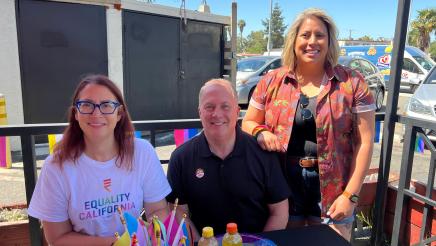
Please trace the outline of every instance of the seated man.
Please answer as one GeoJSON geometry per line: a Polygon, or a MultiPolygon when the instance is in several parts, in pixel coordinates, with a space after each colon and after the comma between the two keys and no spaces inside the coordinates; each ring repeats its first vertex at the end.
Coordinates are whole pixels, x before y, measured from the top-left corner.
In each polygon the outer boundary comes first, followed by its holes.
{"type": "MultiPolygon", "coordinates": [[[[278,158],[275,153],[266,152],[261,149],[253,137],[243,132],[237,124],[239,112],[236,93],[228,81],[221,79],[214,79],[207,82],[201,89],[199,95],[199,113],[203,127],[203,132],[179,147],[173,153],[170,160],[167,176],[173,191],[167,198],[170,203],[174,203],[175,199],[179,198],[178,217],[184,213],[188,214],[196,229],[200,230],[206,226],[212,226],[216,234],[221,234],[225,232],[227,222],[234,222],[238,224],[239,231],[253,233],[272,230],[284,229],[288,221],[288,205],[289,189],[281,170],[278,158]]],[[[194,235],[199,232],[194,229],[194,235]]]]}

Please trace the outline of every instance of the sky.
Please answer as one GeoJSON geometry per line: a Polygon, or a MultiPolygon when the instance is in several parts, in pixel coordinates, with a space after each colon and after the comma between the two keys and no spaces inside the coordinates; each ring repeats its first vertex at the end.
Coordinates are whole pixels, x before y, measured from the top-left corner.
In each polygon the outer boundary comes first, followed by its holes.
{"type": "MultiPolygon", "coordinates": [[[[351,37],[355,39],[367,35],[373,38],[383,37],[391,40],[394,36],[395,26],[398,3],[398,0],[273,0],[273,7],[277,2],[282,10],[282,15],[285,19],[284,22],[289,27],[297,14],[303,10],[310,7],[316,7],[325,10],[334,20],[339,30],[339,38],[349,38],[351,29],[351,37]]],[[[269,17],[270,7],[270,0],[236,0],[238,7],[238,20],[243,19],[246,23],[243,33],[244,38],[252,31],[263,30],[262,20],[269,17]]],[[[231,6],[232,0],[206,0],[213,14],[231,16],[231,6]]],[[[412,0],[409,22],[417,17],[417,10],[428,8],[436,8],[436,0],[412,0]]],[[[154,4],[158,4],[175,7],[180,7],[182,0],[155,0],[154,4]]],[[[185,0],[186,9],[196,10],[203,0],[185,0]]],[[[434,34],[431,39],[435,40],[434,34]]],[[[240,34],[238,29],[238,36],[240,34]]]]}

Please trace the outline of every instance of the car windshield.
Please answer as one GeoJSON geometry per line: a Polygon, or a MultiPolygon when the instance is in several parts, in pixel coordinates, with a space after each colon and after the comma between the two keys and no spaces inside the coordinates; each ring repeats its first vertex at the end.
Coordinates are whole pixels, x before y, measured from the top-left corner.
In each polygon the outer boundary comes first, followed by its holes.
{"type": "Polygon", "coordinates": [[[431,60],[424,58],[426,57],[418,56],[413,56],[418,63],[425,69],[428,71],[433,67],[433,65],[432,61],[429,61],[431,60]]]}
{"type": "Polygon", "coordinates": [[[424,82],[424,84],[436,84],[436,69],[433,69],[431,73],[431,75],[430,73],[424,82]]]}
{"type": "Polygon", "coordinates": [[[264,57],[266,58],[248,58],[240,60],[237,64],[237,71],[240,72],[253,72],[258,70],[268,62],[271,58],[264,57]]]}

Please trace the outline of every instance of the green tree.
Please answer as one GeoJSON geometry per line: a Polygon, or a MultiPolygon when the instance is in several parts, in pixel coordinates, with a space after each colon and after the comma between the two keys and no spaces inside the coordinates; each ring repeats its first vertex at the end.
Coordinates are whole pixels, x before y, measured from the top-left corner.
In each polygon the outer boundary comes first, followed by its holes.
{"type": "Polygon", "coordinates": [[[252,31],[247,37],[245,52],[249,53],[261,54],[266,51],[267,40],[266,39],[264,36],[264,32],[262,31],[252,31]]]}
{"type": "Polygon", "coordinates": [[[246,52],[247,40],[246,38],[242,37],[237,37],[237,52],[239,53],[246,52]]]}
{"type": "Polygon", "coordinates": [[[359,38],[358,39],[358,40],[365,41],[373,41],[375,40],[371,37],[367,35],[363,36],[359,38]]]}
{"type": "Polygon", "coordinates": [[[430,34],[435,33],[436,35],[436,8],[433,9],[428,9],[418,10],[418,15],[417,19],[413,20],[411,23],[411,30],[409,33],[409,40],[408,40],[410,44],[414,44],[426,53],[430,45],[430,34]]]}
{"type": "Polygon", "coordinates": [[[243,32],[245,25],[246,27],[246,22],[242,19],[241,18],[238,22],[238,26],[240,31],[240,39],[239,46],[241,48],[237,50],[240,52],[244,50],[243,47],[243,32]]]}
{"type": "Polygon", "coordinates": [[[434,41],[430,44],[429,53],[430,55],[433,60],[436,61],[436,41],[434,41]]]}
{"type": "Polygon", "coordinates": [[[419,33],[417,29],[412,28],[408,33],[407,39],[408,43],[408,45],[418,47],[418,45],[419,33]]]}
{"type": "MultiPolygon", "coordinates": [[[[272,12],[271,31],[271,48],[279,48],[283,47],[284,41],[284,33],[287,27],[288,26],[284,24],[284,18],[282,15],[282,11],[278,3],[275,3],[275,5],[272,12]]],[[[268,18],[264,20],[262,20],[262,23],[265,28],[264,34],[268,36],[269,26],[269,20],[268,18]]]]}

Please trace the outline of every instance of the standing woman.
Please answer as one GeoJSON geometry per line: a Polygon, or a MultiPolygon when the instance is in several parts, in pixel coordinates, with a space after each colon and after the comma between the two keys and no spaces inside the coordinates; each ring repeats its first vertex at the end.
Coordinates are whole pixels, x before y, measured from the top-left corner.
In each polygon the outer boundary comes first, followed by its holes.
{"type": "Polygon", "coordinates": [[[353,213],[365,175],[369,167],[373,149],[374,119],[375,106],[373,98],[362,76],[357,72],[337,64],[339,53],[336,27],[332,19],[323,10],[310,8],[297,16],[288,33],[282,57],[283,67],[271,72],[264,76],[255,89],[242,125],[243,130],[253,135],[263,149],[280,153],[285,174],[292,192],[290,199],[290,217],[289,226],[300,226],[322,222],[328,224],[345,238],[350,241],[353,213]]]}
{"type": "Polygon", "coordinates": [[[168,215],[166,197],[171,190],[156,154],[153,148],[147,141],[134,138],[134,129],[125,103],[120,91],[113,82],[103,75],[92,75],[83,79],[79,84],[74,94],[72,104],[69,110],[69,125],[64,132],[62,140],[55,147],[54,154],[46,159],[39,178],[29,206],[29,215],[41,220],[47,241],[51,245],[110,245],[115,241],[114,232],[124,232],[117,210],[118,207],[136,217],[140,215],[141,209],[145,208],[146,216],[156,215],[163,219],[168,215]]]}

